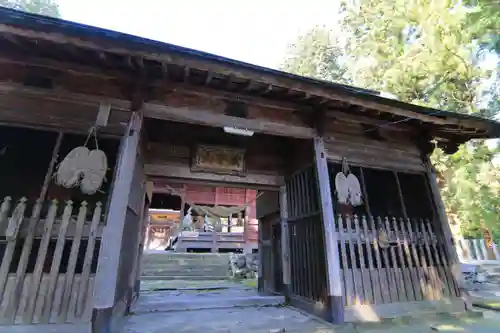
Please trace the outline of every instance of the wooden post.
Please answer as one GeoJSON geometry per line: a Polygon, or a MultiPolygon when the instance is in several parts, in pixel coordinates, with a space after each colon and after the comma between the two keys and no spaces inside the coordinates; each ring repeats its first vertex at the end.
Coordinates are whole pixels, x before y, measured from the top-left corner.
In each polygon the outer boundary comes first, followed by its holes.
{"type": "Polygon", "coordinates": [[[263,278],[263,251],[264,253],[263,246],[263,234],[262,221],[263,220],[259,219],[258,224],[258,254],[257,252],[258,260],[258,279],[257,283],[258,291],[263,294],[266,290],[265,289],[265,282],[263,278]]]}
{"type": "MultiPolygon", "coordinates": [[[[289,238],[288,217],[287,194],[287,190],[286,186],[280,186],[280,212],[281,242],[281,253],[283,281],[283,289],[286,297],[290,296],[291,287],[290,254],[289,238]]],[[[259,230],[260,232],[260,225],[259,230]]]]}
{"type": "Polygon", "coordinates": [[[51,159],[42,187],[41,192],[39,196],[39,199],[42,203],[45,199],[48,191],[48,188],[52,179],[57,160],[59,152],[63,137],[63,133],[64,132],[60,131],[56,140],[52,153],[51,159]]]}
{"type": "Polygon", "coordinates": [[[139,295],[140,289],[141,260],[144,246],[145,232],[147,226],[149,205],[148,202],[147,195],[145,195],[142,201],[141,207],[142,207],[139,223],[140,223],[138,230],[137,254],[133,259],[133,269],[132,269],[129,281],[129,286],[132,291],[130,295],[130,299],[128,303],[128,307],[127,312],[130,312],[130,307],[131,305],[139,295]]]}
{"type": "Polygon", "coordinates": [[[448,253],[452,274],[454,279],[457,284],[460,291],[460,296],[464,302],[467,310],[472,309],[471,302],[467,290],[464,285],[464,281],[456,251],[453,243],[453,237],[446,213],[445,207],[442,201],[434,167],[432,165],[428,157],[425,163],[426,171],[430,187],[432,198],[433,199],[442,228],[446,249],[448,253]]]}
{"type": "Polygon", "coordinates": [[[342,296],[342,278],[340,268],[340,259],[338,251],[338,235],[335,231],[335,222],[334,213],[326,155],[323,138],[321,137],[314,137],[314,144],[315,160],[317,175],[317,182],[319,190],[322,217],[325,235],[325,248],[327,264],[328,280],[328,293],[329,297],[333,323],[339,324],[344,322],[344,308],[342,296]]]}
{"type": "Polygon", "coordinates": [[[120,152],[116,165],[116,169],[106,222],[102,235],[102,239],[97,270],[95,278],[94,291],[94,307],[92,319],[92,332],[107,332],[111,331],[111,327],[112,317],[119,312],[123,315],[126,306],[115,311],[116,294],[117,288],[120,260],[120,253],[125,223],[125,219],[138,152],[140,133],[142,126],[142,113],[138,112],[133,112],[127,129],[124,134],[120,148],[120,152]]]}

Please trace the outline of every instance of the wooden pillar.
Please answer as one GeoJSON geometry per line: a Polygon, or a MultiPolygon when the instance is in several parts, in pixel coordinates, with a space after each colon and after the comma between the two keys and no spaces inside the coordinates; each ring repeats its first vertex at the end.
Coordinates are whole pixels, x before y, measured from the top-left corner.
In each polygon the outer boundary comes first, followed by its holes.
{"type": "Polygon", "coordinates": [[[116,304],[116,294],[119,277],[120,254],[125,224],[125,220],[138,152],[140,132],[142,127],[142,114],[138,112],[133,112],[127,129],[122,139],[119,152],[106,222],[102,235],[102,239],[97,270],[95,277],[94,290],[94,308],[92,316],[92,332],[112,332],[113,316],[123,316],[126,310],[126,302],[116,304]]]}
{"type": "Polygon", "coordinates": [[[460,291],[460,296],[464,301],[466,309],[472,309],[471,303],[468,294],[463,277],[457,253],[454,246],[453,236],[451,231],[446,212],[445,207],[442,201],[438,184],[434,167],[432,165],[428,157],[425,163],[426,171],[430,187],[432,198],[433,199],[442,228],[445,244],[451,266],[451,271],[460,291]]]}
{"type": "Polygon", "coordinates": [[[338,324],[344,322],[344,305],[342,297],[342,277],[340,271],[340,259],[338,251],[338,235],[335,230],[335,222],[328,168],[323,138],[321,137],[314,137],[314,144],[315,161],[319,191],[322,217],[325,235],[325,248],[327,265],[328,279],[328,293],[333,323],[338,324]]]}
{"type": "Polygon", "coordinates": [[[151,226],[149,222],[146,227],[145,236],[144,247],[145,245],[145,250],[149,250],[149,248],[151,241],[151,226]]]}
{"type": "MultiPolygon", "coordinates": [[[[291,287],[291,280],[290,251],[289,236],[288,217],[287,194],[287,190],[286,185],[280,187],[280,211],[281,243],[281,255],[282,265],[283,283],[283,287],[284,293],[286,298],[290,295],[291,287]]],[[[260,233],[260,229],[261,225],[259,228],[260,233]]]]}
{"type": "Polygon", "coordinates": [[[259,219],[258,224],[258,254],[257,252],[258,260],[258,275],[257,286],[258,290],[261,294],[265,292],[265,282],[263,278],[263,245],[263,230],[262,219],[259,219]]]}

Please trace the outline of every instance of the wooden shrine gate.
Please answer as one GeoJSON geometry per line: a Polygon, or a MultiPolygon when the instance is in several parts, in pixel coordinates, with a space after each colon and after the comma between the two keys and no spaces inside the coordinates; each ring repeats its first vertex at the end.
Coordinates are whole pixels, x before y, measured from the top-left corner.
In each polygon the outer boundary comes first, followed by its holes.
{"type": "Polygon", "coordinates": [[[281,204],[286,208],[286,216],[282,217],[285,222],[282,227],[285,234],[284,243],[288,241],[289,253],[289,278],[285,280],[285,284],[289,283],[287,291],[292,303],[330,321],[327,283],[328,279],[327,274],[324,240],[324,233],[315,167],[311,165],[289,177],[286,181],[286,193],[281,204]],[[323,305],[318,307],[318,303],[323,305]]]}

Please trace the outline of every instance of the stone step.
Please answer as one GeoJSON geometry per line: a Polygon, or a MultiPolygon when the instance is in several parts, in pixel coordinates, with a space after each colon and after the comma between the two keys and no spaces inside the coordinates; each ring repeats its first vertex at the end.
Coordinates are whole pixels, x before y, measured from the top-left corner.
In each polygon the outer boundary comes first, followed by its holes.
{"type": "Polygon", "coordinates": [[[140,280],[148,281],[157,280],[155,281],[166,280],[164,281],[180,280],[199,281],[208,280],[212,281],[217,280],[227,280],[229,276],[225,275],[217,275],[219,276],[211,275],[199,276],[193,275],[195,276],[175,275],[162,275],[152,276],[142,275],[140,280]]]}
{"type": "Polygon", "coordinates": [[[208,259],[204,260],[192,259],[194,260],[188,259],[182,259],[148,258],[143,258],[142,263],[162,264],[175,265],[226,265],[229,263],[229,259],[227,260],[219,260],[221,259],[214,260],[208,259]]]}
{"type": "Polygon", "coordinates": [[[158,267],[167,269],[171,269],[186,270],[197,268],[208,269],[215,269],[222,268],[229,269],[229,263],[221,264],[192,264],[186,265],[188,264],[181,265],[169,263],[161,263],[145,262],[147,263],[142,263],[142,267],[158,267]]]}
{"type": "Polygon", "coordinates": [[[141,275],[142,276],[189,276],[193,277],[194,276],[199,276],[201,277],[209,275],[210,276],[223,276],[227,278],[231,275],[226,271],[207,271],[203,272],[199,271],[178,271],[172,272],[160,270],[156,270],[156,271],[151,270],[149,271],[143,271],[141,275]]]}
{"type": "Polygon", "coordinates": [[[144,257],[158,257],[176,259],[201,259],[199,260],[208,259],[228,259],[231,254],[225,253],[181,253],[177,252],[159,251],[144,251],[144,257]]]}
{"type": "Polygon", "coordinates": [[[232,308],[259,307],[274,306],[282,306],[285,302],[285,298],[282,296],[247,296],[243,297],[221,297],[209,298],[201,300],[183,299],[177,300],[174,298],[168,297],[161,301],[152,302],[154,301],[137,302],[134,306],[132,310],[134,314],[142,314],[154,312],[166,312],[177,311],[200,310],[217,309],[232,308]]]}
{"type": "Polygon", "coordinates": [[[227,266],[229,265],[229,261],[212,261],[208,260],[204,261],[198,261],[184,260],[180,261],[168,260],[143,260],[141,265],[159,265],[184,266],[210,266],[214,265],[221,266],[227,266]]]}

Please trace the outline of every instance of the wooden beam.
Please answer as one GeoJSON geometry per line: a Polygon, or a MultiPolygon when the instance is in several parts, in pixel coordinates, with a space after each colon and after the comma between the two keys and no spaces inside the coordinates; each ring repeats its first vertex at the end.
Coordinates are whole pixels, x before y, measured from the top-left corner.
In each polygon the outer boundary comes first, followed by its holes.
{"type": "Polygon", "coordinates": [[[243,176],[216,174],[200,172],[192,172],[188,166],[169,165],[161,164],[145,164],[145,174],[151,177],[163,177],[203,181],[218,182],[233,183],[234,188],[238,184],[242,185],[251,184],[257,186],[269,186],[276,187],[283,184],[283,177],[279,176],[259,174],[247,174],[243,176]]]}
{"type": "Polygon", "coordinates": [[[215,114],[206,110],[189,107],[173,107],[155,103],[146,103],[144,107],[145,116],[151,118],[188,123],[222,128],[226,126],[240,128],[252,131],[259,133],[299,138],[313,138],[316,131],[312,128],[304,127],[290,124],[273,122],[260,119],[249,119],[227,116],[223,114],[215,114]]]}
{"type": "MultiPolygon", "coordinates": [[[[196,95],[200,95],[223,99],[227,98],[247,101],[252,104],[280,109],[298,110],[299,109],[305,110],[313,106],[304,105],[291,102],[279,101],[275,101],[262,97],[245,95],[232,92],[227,92],[207,87],[191,85],[184,83],[176,83],[166,82],[163,80],[152,84],[152,88],[159,89],[162,91],[176,90],[196,95]]],[[[15,64],[26,66],[39,66],[79,74],[77,75],[93,76],[108,80],[109,79],[116,79],[128,85],[132,84],[130,76],[126,73],[108,68],[101,68],[97,69],[93,67],[65,63],[44,59],[27,56],[15,57],[8,57],[4,56],[0,58],[0,63],[15,64]]],[[[442,117],[428,116],[420,114],[415,117],[405,111],[403,112],[389,113],[406,118],[417,119],[426,122],[430,122],[441,125],[445,124],[480,128],[486,131],[487,129],[481,122],[473,120],[451,119],[444,120],[442,117]]],[[[318,96],[323,106],[332,101],[339,101],[326,96],[318,96]]],[[[300,89],[295,91],[302,92],[308,96],[312,96],[310,92],[305,92],[300,89]]],[[[342,101],[348,104],[358,105],[349,101],[342,101]]],[[[161,62],[161,66],[165,69],[165,62],[161,62]]],[[[210,79],[213,73],[209,71],[211,73],[207,79],[210,79]]],[[[249,79],[249,87],[253,81],[249,79]]],[[[381,125],[389,122],[381,121],[381,125]]],[[[343,111],[347,116],[349,111],[343,111]]],[[[366,119],[373,119],[367,115],[366,119]]],[[[366,106],[362,105],[366,110],[366,106]]]]}
{"type": "Polygon", "coordinates": [[[66,36],[60,33],[49,33],[19,28],[4,24],[0,24],[0,33],[4,35],[49,41],[58,44],[71,44],[83,48],[100,52],[104,51],[127,56],[137,57],[160,62],[166,62],[203,71],[210,71],[224,75],[233,75],[236,79],[253,80],[261,83],[304,92],[331,100],[338,100],[372,109],[442,125],[464,123],[473,123],[480,128],[484,127],[481,122],[474,120],[451,119],[424,114],[399,107],[388,105],[375,96],[360,96],[356,91],[343,91],[347,89],[340,86],[337,88],[314,82],[305,79],[299,80],[291,77],[279,76],[272,73],[265,73],[255,68],[241,68],[235,69],[234,65],[226,62],[203,59],[194,55],[163,52],[151,52],[151,50],[138,51],[125,48],[108,40],[104,40],[99,42],[88,39],[84,40],[76,37],[66,36]]]}
{"type": "Polygon", "coordinates": [[[130,111],[130,102],[129,100],[92,95],[75,93],[62,89],[56,89],[50,90],[26,87],[20,84],[4,82],[0,82],[0,95],[4,94],[17,93],[26,94],[35,97],[39,97],[43,99],[57,101],[62,101],[99,108],[100,103],[104,100],[110,103],[112,108],[122,111],[130,111]]]}
{"type": "Polygon", "coordinates": [[[328,293],[333,323],[340,324],[344,322],[344,307],[342,287],[342,276],[340,272],[340,259],[338,251],[338,235],[335,224],[335,215],[332,200],[326,153],[323,138],[319,137],[314,137],[314,143],[315,161],[317,176],[317,183],[319,187],[320,200],[321,204],[321,212],[325,235],[325,249],[327,265],[328,279],[328,293]]]}
{"type": "MultiPolygon", "coordinates": [[[[245,187],[246,189],[250,189],[266,191],[279,191],[279,186],[273,184],[269,185],[249,183],[237,183],[225,181],[218,181],[202,179],[193,179],[173,178],[158,176],[157,178],[153,176],[149,176],[149,180],[153,181],[158,180],[163,181],[168,180],[169,183],[176,184],[193,184],[207,186],[220,187],[220,186],[232,188],[238,188],[245,187]]],[[[155,185],[153,193],[160,193],[171,194],[171,191],[163,186],[159,185],[155,185]]]]}

